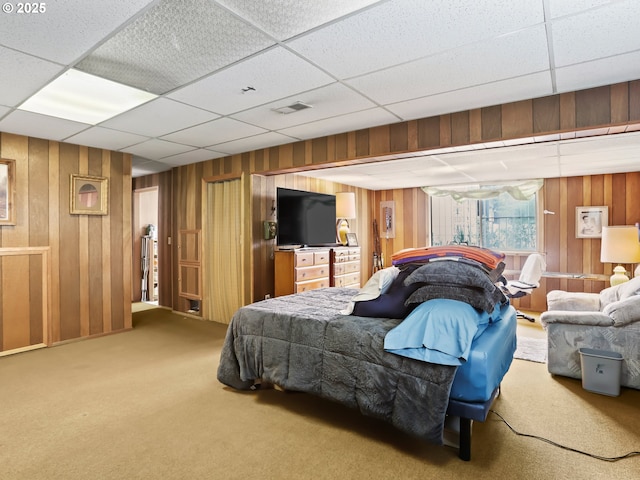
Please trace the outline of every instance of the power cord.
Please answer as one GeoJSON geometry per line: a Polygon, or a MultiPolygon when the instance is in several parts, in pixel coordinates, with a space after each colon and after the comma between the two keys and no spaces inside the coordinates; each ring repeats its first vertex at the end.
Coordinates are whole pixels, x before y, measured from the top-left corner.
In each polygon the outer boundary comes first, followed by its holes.
{"type": "Polygon", "coordinates": [[[535,435],[518,432],[507,422],[501,414],[493,410],[488,410],[492,413],[499,417],[512,432],[519,436],[527,437],[536,439],[557,447],[594,458],[600,460],[610,462],[615,462],[620,460],[638,455],[640,455],[640,451],[633,451],[617,457],[606,457],[586,452],[562,445],[546,438],[535,435]]]}

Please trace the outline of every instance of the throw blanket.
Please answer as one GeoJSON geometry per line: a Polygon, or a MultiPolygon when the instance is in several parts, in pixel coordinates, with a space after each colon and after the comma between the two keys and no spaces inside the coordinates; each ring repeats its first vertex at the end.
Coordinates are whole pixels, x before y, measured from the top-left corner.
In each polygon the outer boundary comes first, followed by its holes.
{"type": "Polygon", "coordinates": [[[430,262],[428,261],[452,257],[460,257],[474,260],[484,265],[490,270],[497,268],[500,263],[504,261],[505,257],[503,253],[480,247],[459,245],[448,245],[444,246],[439,246],[419,248],[411,248],[398,251],[392,255],[392,265],[400,265],[408,263],[430,262]]]}
{"type": "Polygon", "coordinates": [[[229,326],[222,351],[217,375],[220,382],[237,389],[249,389],[258,379],[278,385],[286,389],[311,393],[360,410],[362,414],[385,420],[401,430],[433,443],[442,444],[444,423],[451,385],[458,367],[427,363],[385,352],[383,348],[384,336],[401,321],[394,319],[348,316],[340,314],[358,290],[334,287],[315,290],[258,302],[241,308],[234,315],[229,326]]]}

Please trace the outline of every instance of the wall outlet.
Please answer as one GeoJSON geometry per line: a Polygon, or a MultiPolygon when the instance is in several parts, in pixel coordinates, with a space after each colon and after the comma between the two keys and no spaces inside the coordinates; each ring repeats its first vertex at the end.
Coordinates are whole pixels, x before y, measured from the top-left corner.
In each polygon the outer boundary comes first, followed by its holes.
{"type": "Polygon", "coordinates": [[[271,295],[269,294],[265,294],[265,300],[268,299],[272,298],[271,297],[271,295]]]}

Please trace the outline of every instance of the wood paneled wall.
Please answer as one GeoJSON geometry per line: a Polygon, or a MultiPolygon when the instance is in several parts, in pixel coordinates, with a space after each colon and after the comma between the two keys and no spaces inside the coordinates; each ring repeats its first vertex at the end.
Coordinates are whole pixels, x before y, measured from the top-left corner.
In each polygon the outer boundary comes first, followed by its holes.
{"type": "MultiPolygon", "coordinates": [[[[16,160],[16,193],[17,225],[0,227],[0,248],[48,247],[50,261],[49,318],[51,343],[131,328],[131,160],[129,155],[97,149],[4,133],[0,133],[0,157],[16,160]],[[109,183],[108,216],[70,215],[70,174],[83,174],[108,177],[109,183]]],[[[13,272],[3,271],[0,304],[11,304],[4,296],[13,291],[6,285],[13,283],[33,284],[41,280],[43,272],[33,261],[22,269],[13,272]]],[[[13,330],[17,324],[23,325],[30,324],[29,308],[2,310],[0,325],[4,338],[8,338],[6,330],[13,330]]],[[[3,350],[18,348],[34,341],[26,335],[30,329],[25,329],[22,338],[12,340],[10,345],[2,345],[3,350]]],[[[19,298],[12,298],[11,302],[27,306],[30,302],[30,289],[20,289],[19,298]]]]}
{"type": "MultiPolygon", "coordinates": [[[[262,222],[269,214],[270,202],[275,194],[275,180],[270,175],[370,161],[371,157],[433,149],[444,147],[535,136],[541,138],[573,138],[575,131],[602,129],[610,133],[623,132],[630,126],[635,129],[640,121],[640,80],[618,84],[403,122],[323,137],[254,151],[176,168],[173,172],[173,196],[162,201],[172,210],[173,228],[200,228],[201,179],[218,175],[245,173],[262,177],[253,180],[251,198],[246,207],[252,221],[252,238],[248,240],[254,252],[249,274],[253,279],[254,300],[269,292],[272,264],[270,244],[262,239],[262,222]]],[[[357,231],[361,243],[367,242],[362,258],[372,258],[371,223],[375,217],[380,223],[379,201],[395,200],[396,215],[403,225],[403,231],[397,230],[395,240],[382,242],[387,259],[392,251],[416,245],[426,228],[426,198],[418,188],[398,191],[392,190],[358,195],[359,201],[369,206],[366,216],[358,220],[357,231]]],[[[566,256],[560,240],[549,240],[546,254],[552,259],[566,256]]],[[[581,180],[565,180],[573,186],[567,186],[566,199],[573,198],[574,182],[592,182],[591,177],[581,180]]],[[[611,187],[612,202],[617,205],[620,192],[611,187]]],[[[177,304],[175,285],[173,291],[174,310],[177,304]]],[[[628,210],[630,202],[622,200],[628,210]]],[[[567,259],[567,268],[574,266],[567,259]]],[[[593,187],[583,186],[582,192],[593,187]]],[[[551,183],[549,188],[557,188],[551,183]]]]}

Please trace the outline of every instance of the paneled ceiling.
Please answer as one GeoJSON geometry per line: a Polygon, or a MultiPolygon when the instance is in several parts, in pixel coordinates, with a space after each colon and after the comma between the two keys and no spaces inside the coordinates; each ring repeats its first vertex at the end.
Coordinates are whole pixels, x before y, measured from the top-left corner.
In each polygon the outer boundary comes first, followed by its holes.
{"type": "MultiPolygon", "coordinates": [[[[134,177],[181,165],[352,130],[621,82],[640,78],[640,1],[634,0],[266,0],[62,0],[44,3],[45,12],[0,14],[0,131],[15,133],[131,153],[134,159],[134,177]],[[18,109],[24,101],[71,68],[158,94],[158,98],[93,126],[18,109]],[[312,108],[284,108],[304,104],[312,108]]],[[[524,140],[518,145],[495,144],[418,154],[376,163],[316,171],[312,175],[366,188],[378,189],[638,170],[640,165],[640,135],[632,132],[585,138],[524,140]]]]}

